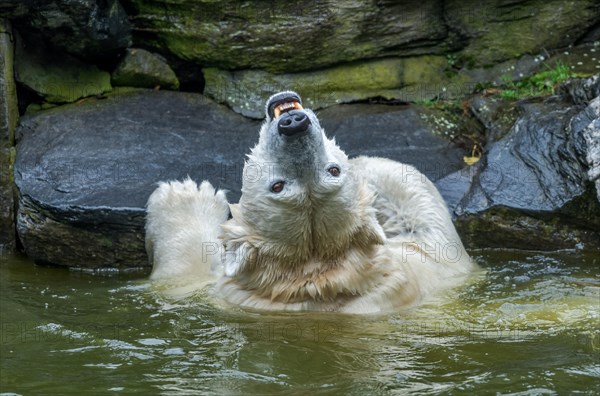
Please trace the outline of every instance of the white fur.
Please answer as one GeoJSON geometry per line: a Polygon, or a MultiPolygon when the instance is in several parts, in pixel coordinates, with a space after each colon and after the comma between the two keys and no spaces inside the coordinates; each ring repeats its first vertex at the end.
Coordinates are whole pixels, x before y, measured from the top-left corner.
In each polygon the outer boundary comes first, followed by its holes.
{"type": "Polygon", "coordinates": [[[208,181],[204,181],[199,188],[195,182],[188,178],[182,182],[161,182],[148,201],[148,210],[146,222],[146,249],[153,267],[151,279],[162,279],[177,276],[212,277],[221,264],[220,255],[212,254],[214,246],[222,246],[219,237],[219,225],[227,220],[229,213],[228,203],[223,191],[216,192],[208,181]]]}
{"type": "Polygon", "coordinates": [[[419,303],[427,296],[460,283],[475,268],[456,233],[444,201],[432,183],[413,167],[387,159],[360,157],[349,161],[333,140],[327,139],[314,113],[304,110],[312,122],[306,136],[290,138],[277,134],[277,121],[267,118],[261,129],[258,143],[252,150],[245,165],[240,203],[228,206],[223,191],[216,192],[207,180],[198,187],[193,181],[161,183],[149,199],[146,229],[147,250],[153,264],[152,279],[183,279],[199,287],[204,281],[217,280],[216,295],[233,304],[255,309],[338,311],[352,313],[388,312],[419,303]],[[283,191],[274,194],[270,187],[277,181],[285,182],[283,191]],[[340,169],[340,176],[332,176],[328,170],[332,165],[340,169]]]}

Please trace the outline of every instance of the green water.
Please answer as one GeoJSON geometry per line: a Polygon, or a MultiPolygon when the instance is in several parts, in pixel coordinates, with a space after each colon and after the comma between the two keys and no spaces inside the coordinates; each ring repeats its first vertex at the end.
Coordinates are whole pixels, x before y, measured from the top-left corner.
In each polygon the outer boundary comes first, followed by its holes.
{"type": "Polygon", "coordinates": [[[482,279],[457,291],[446,300],[390,316],[362,317],[331,314],[259,314],[211,306],[201,294],[184,301],[170,301],[156,294],[145,279],[146,274],[93,274],[36,266],[21,257],[0,257],[0,393],[60,395],[81,394],[162,394],[166,395],[229,394],[346,394],[350,395],[387,394],[511,394],[528,395],[565,394],[600,394],[600,253],[575,252],[547,254],[506,251],[475,252],[474,257],[488,272],[482,279]]]}

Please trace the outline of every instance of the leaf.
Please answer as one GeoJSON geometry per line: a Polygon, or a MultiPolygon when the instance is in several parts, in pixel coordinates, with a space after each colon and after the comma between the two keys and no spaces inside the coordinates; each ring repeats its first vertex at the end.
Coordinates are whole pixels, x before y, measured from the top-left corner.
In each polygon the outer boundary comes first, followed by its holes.
{"type": "Polygon", "coordinates": [[[481,151],[476,144],[475,144],[472,150],[471,156],[463,156],[463,160],[466,164],[470,166],[478,162],[481,158],[481,151]]]}

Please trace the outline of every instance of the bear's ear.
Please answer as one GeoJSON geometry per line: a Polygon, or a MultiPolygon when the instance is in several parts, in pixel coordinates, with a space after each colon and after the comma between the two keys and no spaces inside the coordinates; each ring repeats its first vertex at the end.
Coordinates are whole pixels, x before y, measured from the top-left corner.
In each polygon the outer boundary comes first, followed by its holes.
{"type": "Polygon", "coordinates": [[[250,267],[256,262],[256,249],[250,241],[252,234],[249,230],[249,226],[244,222],[241,216],[240,209],[238,204],[230,205],[231,213],[233,217],[221,226],[223,232],[221,236],[225,248],[223,260],[225,275],[229,277],[235,276],[241,272],[246,268],[250,267]]]}

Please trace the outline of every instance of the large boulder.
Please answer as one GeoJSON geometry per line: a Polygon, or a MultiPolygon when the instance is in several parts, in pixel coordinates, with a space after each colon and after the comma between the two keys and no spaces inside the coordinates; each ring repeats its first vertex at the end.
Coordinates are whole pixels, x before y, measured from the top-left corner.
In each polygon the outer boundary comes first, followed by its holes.
{"type": "Polygon", "coordinates": [[[115,94],[104,100],[90,100],[78,105],[70,105],[24,117],[19,126],[15,178],[19,198],[17,228],[26,253],[36,261],[91,268],[106,267],[126,268],[148,265],[143,244],[144,207],[147,199],[159,180],[183,178],[189,175],[199,180],[209,178],[218,187],[236,191],[241,180],[241,165],[244,152],[256,139],[257,124],[237,115],[199,95],[157,91],[145,91],[139,94],[115,94]]]}
{"type": "Polygon", "coordinates": [[[386,57],[403,57],[428,54],[444,55],[454,51],[453,57],[458,63],[473,66],[486,66],[523,55],[539,53],[543,49],[559,48],[573,43],[598,21],[599,4],[594,0],[586,0],[558,3],[541,0],[523,0],[494,2],[449,0],[432,0],[395,2],[362,0],[348,1],[325,0],[309,2],[298,0],[277,0],[266,2],[171,0],[123,0],[132,17],[134,33],[150,45],[184,59],[225,70],[260,69],[278,73],[303,71],[361,60],[386,57]]]}
{"type": "Polygon", "coordinates": [[[519,0],[507,2],[494,2],[446,0],[427,0],[416,2],[322,0],[317,2],[283,1],[260,2],[169,0],[125,0],[124,4],[132,16],[135,37],[148,48],[203,66],[206,95],[248,117],[262,117],[262,105],[272,91],[293,89],[301,93],[311,107],[319,108],[377,97],[408,102],[444,98],[459,98],[472,93],[477,84],[502,83],[504,78],[519,79],[538,71],[547,52],[574,44],[597,23],[600,4],[593,0],[585,0],[560,4],[539,0],[519,0]]]}
{"type": "MultiPolygon", "coordinates": [[[[600,109],[600,98],[594,99],[589,105],[583,104],[589,100],[590,92],[595,92],[600,80],[597,76],[587,81],[587,90],[571,89],[572,95],[556,96],[544,100],[536,99],[523,101],[508,109],[502,107],[503,117],[484,117],[492,131],[502,130],[509,120],[515,120],[505,133],[494,132],[495,139],[488,143],[485,157],[477,164],[445,177],[437,183],[457,220],[459,231],[469,246],[486,247],[509,247],[540,250],[551,250],[577,247],[600,247],[600,201],[597,197],[597,187],[592,183],[598,180],[597,172],[600,155],[598,148],[600,109]],[[511,111],[515,114],[507,116],[511,111]]],[[[481,100],[474,100],[479,115],[484,108],[481,100]]]]}
{"type": "MultiPolygon", "coordinates": [[[[229,202],[237,202],[240,196],[245,155],[257,141],[260,122],[246,119],[198,94],[142,90],[131,94],[112,94],[105,100],[89,100],[83,103],[64,106],[24,117],[19,126],[15,178],[19,197],[17,223],[19,236],[28,255],[37,261],[91,268],[108,267],[127,268],[147,265],[143,239],[146,200],[160,180],[181,179],[189,175],[197,181],[208,179],[218,188],[227,189],[229,202]]],[[[412,163],[422,168],[434,180],[462,168],[462,150],[453,146],[446,140],[430,133],[428,124],[414,107],[393,106],[345,105],[322,112],[320,117],[329,135],[335,135],[340,146],[352,156],[361,154],[378,155],[412,163]]]]}
{"type": "Polygon", "coordinates": [[[595,98],[589,106],[589,113],[594,114],[596,118],[592,118],[590,123],[584,128],[583,133],[587,146],[586,159],[589,167],[588,174],[589,180],[595,183],[598,201],[600,201],[600,115],[600,97],[595,98]]]}
{"type": "Polygon", "coordinates": [[[306,70],[355,60],[386,56],[431,53],[441,53],[449,47],[444,41],[449,32],[443,21],[441,0],[379,4],[368,0],[350,1],[337,1],[329,0],[308,2],[299,0],[262,2],[171,0],[162,0],[150,2],[139,0],[126,0],[125,4],[133,15],[134,31],[158,49],[169,52],[182,59],[192,60],[203,65],[229,69],[259,68],[274,72],[288,72],[306,70]],[[146,39],[149,34],[153,35],[154,41],[146,39]]]}

